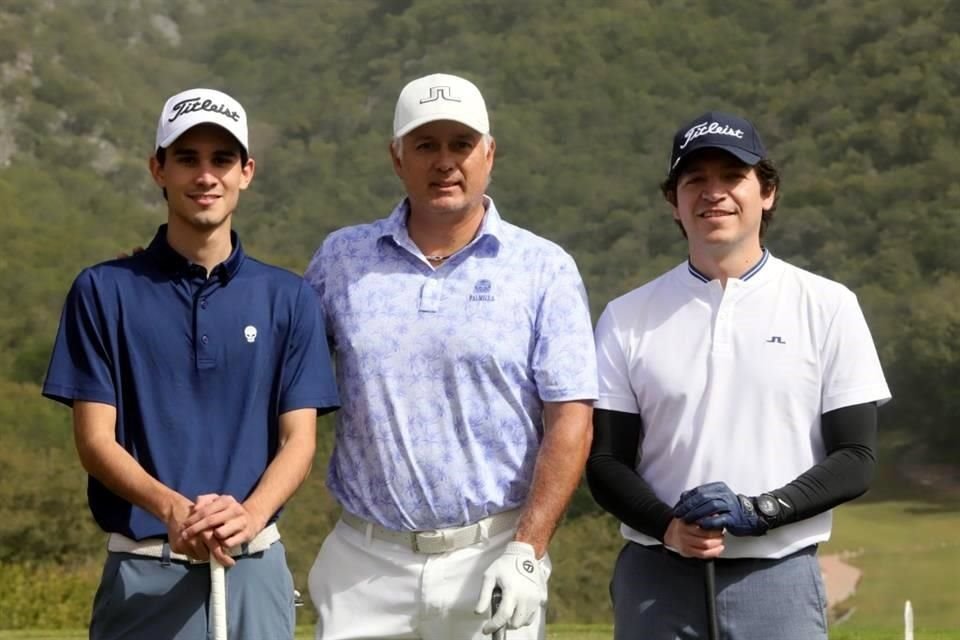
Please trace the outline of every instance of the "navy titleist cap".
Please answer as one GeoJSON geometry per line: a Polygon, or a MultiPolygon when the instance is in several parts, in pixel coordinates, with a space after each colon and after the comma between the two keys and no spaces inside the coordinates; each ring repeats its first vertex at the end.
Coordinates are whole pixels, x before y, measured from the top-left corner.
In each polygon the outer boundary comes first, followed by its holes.
{"type": "Polygon", "coordinates": [[[729,152],[745,163],[751,166],[755,165],[766,157],[766,151],[758,132],[750,122],[742,118],[721,112],[711,111],[697,117],[680,128],[674,136],[669,171],[673,172],[681,161],[691,153],[697,150],[707,148],[716,148],[729,152]]]}

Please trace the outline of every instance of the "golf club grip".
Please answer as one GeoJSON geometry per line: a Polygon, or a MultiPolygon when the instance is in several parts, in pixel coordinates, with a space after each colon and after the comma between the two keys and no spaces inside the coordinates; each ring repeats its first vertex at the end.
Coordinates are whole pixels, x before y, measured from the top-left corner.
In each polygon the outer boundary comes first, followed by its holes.
{"type": "MultiPolygon", "coordinates": [[[[502,599],[502,588],[498,585],[493,589],[491,600],[491,617],[496,614],[500,606],[502,599]]],[[[491,635],[492,640],[506,640],[506,627],[504,625],[493,632],[492,637],[491,635]]]]}
{"type": "Polygon", "coordinates": [[[718,621],[716,608],[715,561],[711,559],[704,562],[704,580],[708,633],[708,640],[720,640],[718,621]]]}
{"type": "Polygon", "coordinates": [[[210,640],[227,640],[228,636],[227,631],[225,568],[211,555],[209,564],[211,585],[209,606],[210,624],[210,640]]]}

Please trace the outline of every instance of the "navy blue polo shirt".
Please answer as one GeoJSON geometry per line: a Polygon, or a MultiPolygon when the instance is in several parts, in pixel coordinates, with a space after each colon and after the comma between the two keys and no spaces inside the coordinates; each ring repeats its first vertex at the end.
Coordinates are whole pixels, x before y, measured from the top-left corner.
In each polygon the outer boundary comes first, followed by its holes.
{"type": "MultiPolygon", "coordinates": [[[[239,502],[249,497],[278,448],[278,416],[294,409],[313,408],[325,413],[339,404],[318,301],[312,289],[297,275],[246,256],[235,233],[231,256],[207,275],[203,267],[190,263],[167,244],[165,224],[145,251],[131,257],[106,262],[84,270],[75,280],[66,301],[42,394],[71,406],[76,399],[111,404],[117,408],[116,439],[151,476],[190,499],[206,493],[233,495],[239,502]]],[[[106,532],[117,532],[135,539],[166,536],[166,525],[146,511],[127,502],[90,477],[88,487],[89,505],[96,521],[106,532]]]]}

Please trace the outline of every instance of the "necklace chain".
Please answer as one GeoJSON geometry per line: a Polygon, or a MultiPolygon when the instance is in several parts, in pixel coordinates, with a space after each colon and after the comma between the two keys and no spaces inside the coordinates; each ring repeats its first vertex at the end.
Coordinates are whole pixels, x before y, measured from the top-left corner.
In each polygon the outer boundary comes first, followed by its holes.
{"type": "Polygon", "coordinates": [[[434,263],[441,263],[446,260],[451,256],[449,255],[444,256],[438,255],[428,255],[423,257],[429,262],[434,263]]]}

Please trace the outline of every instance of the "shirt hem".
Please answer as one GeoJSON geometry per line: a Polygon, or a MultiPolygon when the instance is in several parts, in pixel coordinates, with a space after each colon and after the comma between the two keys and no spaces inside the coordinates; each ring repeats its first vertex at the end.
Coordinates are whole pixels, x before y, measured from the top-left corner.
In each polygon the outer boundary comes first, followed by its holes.
{"type": "Polygon", "coordinates": [[[116,406],[116,398],[114,393],[101,390],[92,390],[54,384],[45,384],[41,391],[42,396],[72,407],[75,401],[97,402],[116,406]]]}
{"type": "Polygon", "coordinates": [[[884,404],[890,400],[892,396],[887,388],[874,386],[857,389],[827,397],[823,401],[822,412],[824,413],[849,406],[871,402],[876,402],[879,406],[884,404]]]}
{"type": "Polygon", "coordinates": [[[333,396],[332,397],[318,398],[313,397],[295,398],[284,403],[280,406],[279,413],[281,414],[296,410],[312,408],[318,410],[318,414],[322,415],[333,411],[341,407],[339,397],[333,396]]]}

